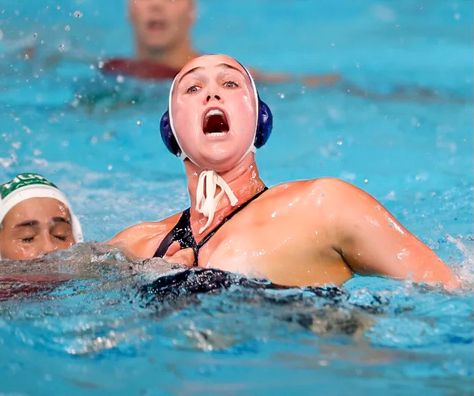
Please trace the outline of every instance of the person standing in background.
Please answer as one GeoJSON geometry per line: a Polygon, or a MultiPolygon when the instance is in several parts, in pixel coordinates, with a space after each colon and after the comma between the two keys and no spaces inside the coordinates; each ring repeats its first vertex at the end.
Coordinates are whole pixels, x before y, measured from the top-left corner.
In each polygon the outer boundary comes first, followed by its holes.
{"type": "MultiPolygon", "coordinates": [[[[194,0],[128,0],[128,16],[134,32],[135,52],[134,58],[113,58],[105,61],[101,68],[102,72],[107,75],[119,75],[142,79],[156,80],[173,79],[187,62],[201,54],[193,46],[191,35],[191,29],[196,20],[196,5],[194,0]]],[[[250,68],[255,80],[262,82],[282,82],[292,80],[298,80],[298,78],[286,73],[271,73],[263,72],[250,68]]],[[[309,86],[328,85],[336,82],[341,78],[336,74],[302,76],[300,79],[302,83],[309,86]]]]}

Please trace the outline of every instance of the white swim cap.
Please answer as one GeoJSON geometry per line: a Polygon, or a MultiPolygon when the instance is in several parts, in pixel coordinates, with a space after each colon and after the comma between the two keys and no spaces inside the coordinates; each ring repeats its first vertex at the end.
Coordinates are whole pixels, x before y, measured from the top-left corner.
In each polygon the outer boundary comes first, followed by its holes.
{"type": "Polygon", "coordinates": [[[69,210],[71,216],[73,237],[76,243],[83,242],[83,238],[82,229],[79,221],[73,212],[70,204],[65,195],[52,183],[44,177],[38,174],[32,173],[21,173],[7,183],[0,185],[0,224],[11,209],[16,205],[21,202],[31,198],[53,198],[63,203],[69,210]]]}

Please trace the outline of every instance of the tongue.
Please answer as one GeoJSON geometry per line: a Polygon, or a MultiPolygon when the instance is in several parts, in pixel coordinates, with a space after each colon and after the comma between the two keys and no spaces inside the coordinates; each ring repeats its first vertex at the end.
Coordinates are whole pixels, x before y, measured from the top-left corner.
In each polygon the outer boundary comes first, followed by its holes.
{"type": "Polygon", "coordinates": [[[229,131],[229,127],[227,121],[224,116],[220,115],[211,115],[205,119],[204,125],[203,129],[204,133],[212,133],[227,132],[229,131]]]}

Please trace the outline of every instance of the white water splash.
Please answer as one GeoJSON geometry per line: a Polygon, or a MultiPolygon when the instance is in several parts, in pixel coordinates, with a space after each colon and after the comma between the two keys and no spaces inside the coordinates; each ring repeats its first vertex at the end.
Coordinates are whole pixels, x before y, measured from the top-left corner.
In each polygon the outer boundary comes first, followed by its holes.
{"type": "Polygon", "coordinates": [[[463,288],[470,290],[474,290],[474,239],[471,237],[461,238],[463,237],[454,237],[448,234],[446,238],[452,244],[463,254],[464,258],[460,263],[454,265],[453,270],[461,279],[463,288]]]}

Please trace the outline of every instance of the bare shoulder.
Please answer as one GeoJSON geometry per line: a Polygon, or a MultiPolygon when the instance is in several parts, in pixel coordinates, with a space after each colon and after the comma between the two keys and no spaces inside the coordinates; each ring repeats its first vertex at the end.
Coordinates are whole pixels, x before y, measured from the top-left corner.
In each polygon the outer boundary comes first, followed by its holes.
{"type": "Polygon", "coordinates": [[[337,178],[320,178],[308,180],[291,182],[275,186],[270,189],[268,197],[268,202],[273,201],[273,204],[280,206],[287,205],[294,208],[301,208],[304,215],[308,220],[316,221],[320,224],[325,224],[336,232],[342,227],[346,227],[348,221],[351,221],[361,216],[374,212],[381,213],[383,209],[382,205],[368,193],[353,185],[337,178]]]}
{"type": "Polygon", "coordinates": [[[337,178],[327,177],[315,179],[309,181],[311,188],[315,191],[324,191],[337,194],[344,193],[363,194],[367,194],[362,190],[355,186],[347,182],[337,178]]]}
{"type": "Polygon", "coordinates": [[[319,201],[326,197],[333,199],[362,198],[367,197],[372,198],[369,194],[353,185],[340,179],[328,177],[299,181],[289,182],[272,187],[270,190],[277,194],[285,193],[291,195],[297,195],[301,198],[307,197],[309,198],[314,197],[319,201]]]}
{"type": "Polygon", "coordinates": [[[325,206],[333,209],[343,216],[362,214],[368,210],[376,210],[378,211],[382,209],[382,204],[367,192],[352,184],[336,178],[321,178],[310,181],[309,193],[313,196],[317,197],[318,202],[326,204],[325,206]]]}
{"type": "Polygon", "coordinates": [[[126,253],[139,258],[146,258],[153,254],[155,249],[161,242],[166,235],[178,221],[181,214],[180,212],[161,221],[155,222],[145,222],[131,226],[120,232],[107,242],[105,243],[107,244],[118,247],[126,252],[126,253]]]}

